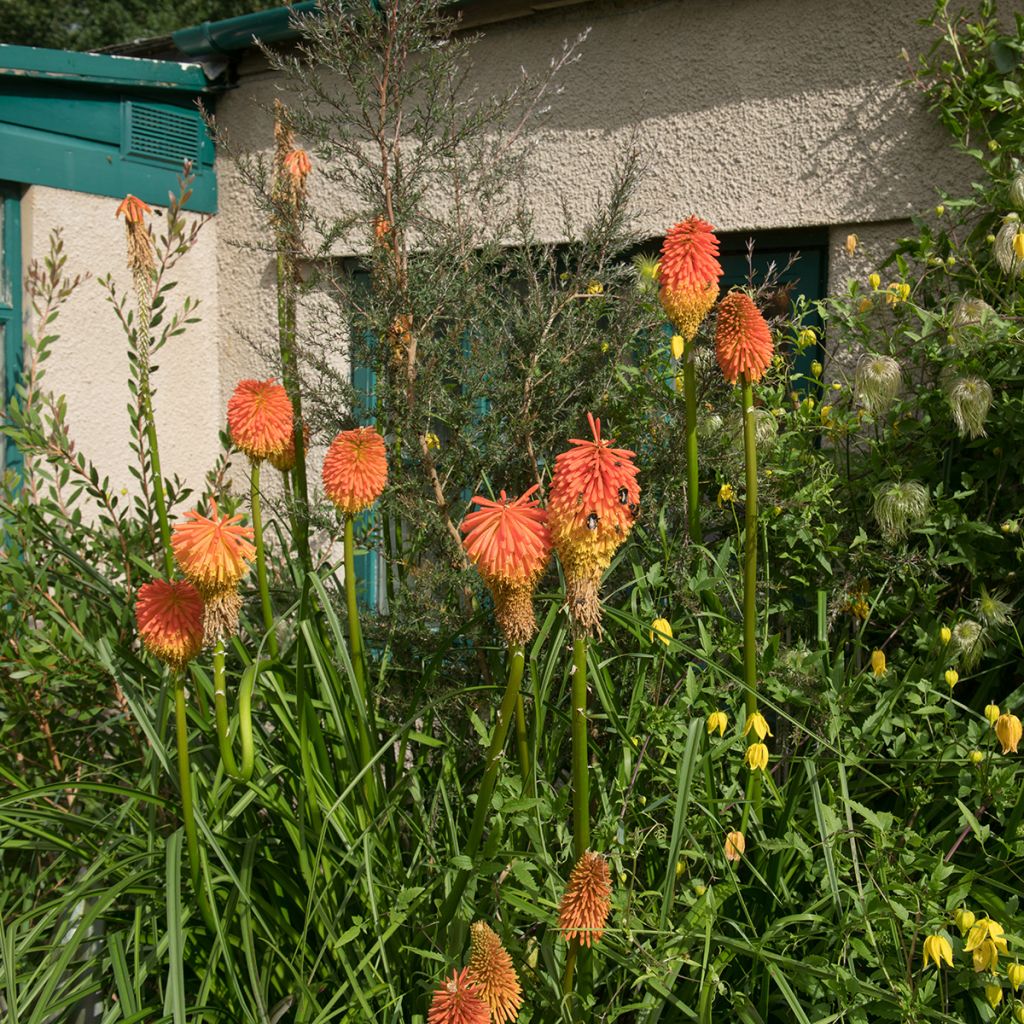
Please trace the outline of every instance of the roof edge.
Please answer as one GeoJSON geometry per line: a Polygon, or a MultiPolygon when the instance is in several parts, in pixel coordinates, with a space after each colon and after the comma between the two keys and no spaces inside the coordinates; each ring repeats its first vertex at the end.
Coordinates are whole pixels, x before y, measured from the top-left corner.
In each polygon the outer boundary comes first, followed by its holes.
{"type": "Polygon", "coordinates": [[[113,55],[0,44],[0,75],[68,83],[137,88],[164,89],[195,94],[206,92],[211,86],[201,64],[113,55]]]}

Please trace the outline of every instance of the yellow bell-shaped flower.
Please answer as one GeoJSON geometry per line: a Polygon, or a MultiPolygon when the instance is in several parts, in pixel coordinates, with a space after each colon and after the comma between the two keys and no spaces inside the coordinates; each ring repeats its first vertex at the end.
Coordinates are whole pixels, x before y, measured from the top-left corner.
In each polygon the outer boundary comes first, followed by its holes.
{"type": "Polygon", "coordinates": [[[652,623],[650,634],[650,639],[653,643],[655,637],[668,646],[673,637],[671,624],[665,618],[657,618],[652,623]]]}
{"type": "Polygon", "coordinates": [[[1015,962],[1007,965],[1007,975],[1011,985],[1014,990],[1019,989],[1024,983],[1024,966],[1018,962],[1015,962]]]}
{"type": "Polygon", "coordinates": [[[880,677],[886,674],[886,657],[884,652],[880,650],[874,650],[871,655],[871,669],[875,677],[880,677]]]}
{"type": "Polygon", "coordinates": [[[757,736],[758,740],[763,741],[766,736],[770,737],[773,735],[764,716],[759,711],[755,711],[748,717],[742,735],[747,736],[752,730],[757,736]]]}
{"type": "Polygon", "coordinates": [[[756,742],[747,747],[745,754],[745,762],[751,771],[766,770],[768,762],[769,756],[768,748],[764,743],[756,742]]]}
{"type": "Polygon", "coordinates": [[[974,913],[967,909],[963,908],[958,908],[954,913],[954,920],[961,934],[965,935],[971,928],[974,924],[976,919],[974,913]]]}
{"type": "Polygon", "coordinates": [[[944,961],[949,967],[953,967],[953,953],[951,944],[947,938],[939,933],[925,937],[923,948],[924,967],[928,967],[930,961],[934,962],[935,967],[939,968],[944,961]]]}
{"type": "Polygon", "coordinates": [[[728,715],[723,711],[717,710],[708,715],[706,724],[708,736],[718,729],[720,736],[724,736],[728,723],[728,715]]]}

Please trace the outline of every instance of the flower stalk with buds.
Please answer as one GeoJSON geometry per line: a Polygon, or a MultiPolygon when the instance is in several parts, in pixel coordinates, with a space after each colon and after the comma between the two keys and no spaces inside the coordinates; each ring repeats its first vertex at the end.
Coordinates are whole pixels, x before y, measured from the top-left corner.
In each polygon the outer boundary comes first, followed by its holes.
{"type": "MultiPolygon", "coordinates": [[[[537,633],[532,601],[534,591],[550,559],[552,539],[547,523],[547,514],[534,498],[539,487],[533,486],[517,499],[509,499],[503,490],[498,501],[477,497],[472,500],[479,508],[467,515],[461,526],[466,554],[480,573],[494,600],[496,617],[508,643],[508,670],[507,683],[487,752],[487,758],[469,834],[463,853],[471,859],[477,855],[484,833],[502,756],[512,721],[516,714],[525,664],[525,644],[537,633]]],[[[440,926],[445,928],[454,914],[471,872],[467,869],[460,872],[441,909],[440,926]]],[[[524,734],[520,747],[520,757],[526,756],[524,734]]]]}
{"type": "Polygon", "coordinates": [[[683,360],[683,375],[686,441],[687,486],[687,517],[689,533],[692,541],[699,544],[702,540],[699,511],[699,483],[696,399],[696,375],[692,343],[701,324],[712,308],[719,291],[719,283],[723,270],[718,260],[719,244],[710,224],[692,216],[673,227],[666,236],[658,269],[661,302],[682,343],[682,351],[672,354],[683,360]]]}
{"type": "MultiPolygon", "coordinates": [[[[774,347],[768,324],[749,296],[742,292],[734,291],[725,296],[719,305],[715,335],[716,353],[723,375],[728,383],[740,384],[744,442],[746,491],[744,535],[743,670],[747,716],[749,720],[759,721],[757,695],[757,613],[756,602],[757,568],[758,496],[756,419],[752,385],[761,379],[771,363],[774,347]]],[[[760,816],[760,775],[753,770],[748,784],[756,813],[760,816]]]]}

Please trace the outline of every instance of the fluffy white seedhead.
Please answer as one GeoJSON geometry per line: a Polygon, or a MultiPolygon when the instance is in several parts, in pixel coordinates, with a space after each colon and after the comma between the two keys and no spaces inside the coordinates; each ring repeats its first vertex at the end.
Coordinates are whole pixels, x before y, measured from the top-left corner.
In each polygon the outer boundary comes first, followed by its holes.
{"type": "Polygon", "coordinates": [[[955,304],[952,316],[952,324],[954,328],[960,327],[977,326],[983,323],[987,319],[996,315],[994,309],[982,299],[971,296],[962,296],[955,304]]]}
{"type": "Polygon", "coordinates": [[[994,249],[996,259],[1004,273],[1015,277],[1024,274],[1024,227],[1014,215],[1013,219],[1007,219],[997,234],[994,249]]]}
{"type": "Polygon", "coordinates": [[[954,627],[952,640],[959,655],[958,661],[966,670],[970,671],[978,664],[984,651],[986,640],[985,630],[980,623],[972,620],[963,620],[954,627]]]}
{"type": "Polygon", "coordinates": [[[957,425],[960,436],[974,438],[986,435],[985,424],[993,399],[992,387],[982,378],[972,376],[955,378],[947,385],[947,397],[954,420],[957,425]]]}
{"type": "Polygon", "coordinates": [[[877,493],[874,504],[873,512],[884,539],[891,544],[897,543],[905,537],[911,529],[924,522],[930,507],[930,498],[928,490],[920,483],[913,480],[900,483],[892,483],[885,486],[877,493]]]}
{"type": "Polygon", "coordinates": [[[891,406],[902,386],[902,374],[899,362],[891,356],[867,354],[861,358],[858,364],[855,377],[855,387],[858,399],[869,413],[875,416],[884,414],[891,406]]]}
{"type": "Polygon", "coordinates": [[[1012,205],[1019,210],[1024,210],[1024,173],[1018,173],[1011,184],[1009,191],[1009,197],[1012,205]]]}
{"type": "Polygon", "coordinates": [[[974,612],[985,626],[1004,626],[1010,623],[1013,609],[1011,605],[996,596],[990,594],[985,586],[981,584],[979,597],[974,601],[974,612]]]}

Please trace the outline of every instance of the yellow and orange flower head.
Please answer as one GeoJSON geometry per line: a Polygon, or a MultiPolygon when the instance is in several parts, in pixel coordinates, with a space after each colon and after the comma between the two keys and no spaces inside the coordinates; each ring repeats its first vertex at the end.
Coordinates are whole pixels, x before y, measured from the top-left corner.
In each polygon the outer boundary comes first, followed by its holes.
{"type": "Polygon", "coordinates": [[[215,502],[211,500],[213,518],[207,518],[195,509],[185,513],[185,522],[176,523],[172,535],[172,546],[175,559],[183,574],[198,589],[204,600],[204,636],[206,644],[213,644],[228,637],[237,630],[241,602],[237,592],[238,583],[247,572],[255,556],[253,529],[238,525],[242,517],[238,515],[221,517],[215,502]]]}
{"type": "Polygon", "coordinates": [[[719,302],[715,335],[716,354],[720,367],[727,382],[734,385],[741,376],[752,382],[759,381],[771,363],[774,350],[771,332],[766,321],[749,296],[739,291],[732,291],[719,302]]]}
{"type": "Polygon", "coordinates": [[[461,526],[466,552],[477,568],[491,592],[495,603],[495,616],[510,645],[523,645],[537,632],[532,602],[533,592],[548,563],[552,548],[552,538],[547,523],[547,513],[533,498],[538,489],[535,485],[517,499],[510,501],[502,490],[499,502],[477,496],[473,500],[479,508],[466,516],[461,526]]]}
{"type": "Polygon", "coordinates": [[[467,966],[460,971],[454,969],[451,975],[434,993],[427,1019],[429,1024],[490,1024],[490,1011],[487,1003],[482,996],[478,985],[470,976],[470,970],[467,966]]]}
{"type": "Polygon", "coordinates": [[[503,947],[499,936],[482,920],[471,925],[471,948],[468,966],[470,979],[476,983],[480,994],[489,1007],[493,1024],[505,1024],[516,1021],[522,1000],[521,987],[509,953],[503,947]]]}
{"type": "Polygon", "coordinates": [[[228,426],[233,443],[252,460],[257,462],[270,458],[282,458],[291,444],[294,462],[293,410],[285,388],[271,379],[264,381],[247,379],[239,382],[228,403],[228,426]]]}
{"type": "Polygon", "coordinates": [[[711,225],[692,215],[670,229],[663,244],[658,273],[661,303],[668,317],[686,344],[692,341],[700,325],[712,308],[719,292],[719,283],[723,270],[718,260],[719,244],[711,225]]]}
{"type": "Polygon", "coordinates": [[[587,413],[594,440],[571,439],[573,447],[556,458],[549,496],[549,521],[555,546],[566,575],[568,607],[575,625],[583,632],[594,633],[600,627],[600,606],[598,592],[601,579],[615,552],[631,532],[639,507],[640,490],[633,451],[611,447],[612,441],[602,439],[600,420],[587,413]]]}
{"type": "Polygon", "coordinates": [[[1020,719],[1012,713],[1005,713],[997,716],[993,727],[997,737],[1002,746],[1002,751],[1004,755],[1012,752],[1017,753],[1019,744],[1024,733],[1020,719]]]}
{"type": "Polygon", "coordinates": [[[202,598],[193,585],[185,581],[173,581],[156,580],[145,584],[139,590],[136,602],[136,618],[139,635],[144,645],[149,652],[175,669],[183,669],[187,663],[199,654],[203,641],[203,621],[204,607],[202,598]]]}
{"type": "Polygon", "coordinates": [[[382,493],[387,481],[388,473],[386,451],[383,438],[373,427],[363,427],[340,432],[331,443],[323,465],[322,476],[327,496],[341,512],[347,515],[355,515],[370,507],[382,493]]]}
{"type": "Polygon", "coordinates": [[[602,855],[589,851],[585,851],[571,872],[569,882],[561,902],[559,916],[559,927],[565,940],[569,942],[575,940],[588,947],[601,940],[611,908],[611,881],[608,863],[602,855]]]}

